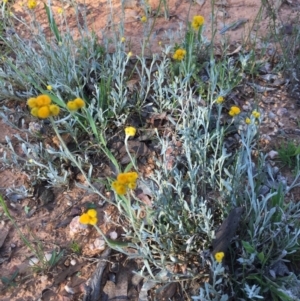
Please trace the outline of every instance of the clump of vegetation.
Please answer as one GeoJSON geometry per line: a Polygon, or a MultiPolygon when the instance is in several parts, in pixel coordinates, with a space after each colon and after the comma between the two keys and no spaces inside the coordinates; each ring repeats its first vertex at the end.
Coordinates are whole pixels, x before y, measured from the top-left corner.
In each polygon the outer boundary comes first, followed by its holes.
{"type": "MultiPolygon", "coordinates": [[[[300,204],[292,201],[285,202],[286,193],[296,186],[300,175],[299,163],[295,171],[295,180],[287,191],[279,184],[275,189],[262,193],[260,189],[261,181],[267,169],[272,176],[264,155],[259,153],[255,160],[252,152],[257,149],[259,128],[264,116],[262,111],[253,103],[247,112],[229,100],[230,93],[241,84],[254,63],[255,57],[244,51],[234,58],[227,56],[217,58],[205,37],[205,18],[196,14],[188,24],[183,40],[174,45],[167,45],[158,58],[156,54],[147,60],[143,55],[135,57],[134,67],[128,67],[133,55],[126,48],[126,37],[115,32],[115,52],[109,53],[107,41],[99,42],[95,34],[78,25],[79,39],[75,40],[69,30],[60,30],[55,21],[51,8],[45,4],[44,8],[52,35],[48,38],[38,23],[34,22],[35,30],[29,41],[16,33],[10,36],[0,34],[9,52],[4,58],[0,74],[0,97],[19,102],[33,123],[40,125],[39,130],[28,128],[26,137],[16,136],[22,148],[23,156],[18,155],[11,141],[7,139],[10,156],[3,155],[2,164],[17,166],[30,173],[32,182],[47,181],[49,187],[68,186],[73,179],[71,170],[82,175],[86,185],[74,183],[80,187],[99,195],[103,201],[116,206],[121,217],[122,240],[109,239],[99,226],[100,222],[96,209],[91,208],[80,215],[79,222],[86,227],[93,226],[108,246],[133,258],[140,258],[144,266],[138,271],[143,277],[153,279],[158,282],[191,281],[202,275],[204,281],[211,274],[210,281],[203,285],[192,300],[256,300],[260,299],[285,300],[296,300],[300,295],[295,289],[299,277],[288,264],[299,245],[300,204]],[[146,177],[140,169],[139,154],[141,143],[136,137],[146,131],[153,133],[147,139],[154,142],[157,154],[154,171],[146,177]],[[167,128],[158,128],[146,122],[149,112],[160,114],[168,112],[167,128]],[[111,175],[101,179],[104,189],[98,189],[97,181],[102,171],[95,158],[111,168],[111,175]],[[126,159],[118,157],[112,142],[117,137],[126,159]],[[138,78],[138,86],[131,91],[126,87],[133,74],[138,78]],[[145,203],[136,193],[140,188],[150,201],[145,203]],[[44,137],[57,137],[57,145],[46,143],[44,137]],[[65,140],[65,134],[72,136],[73,149],[65,140]],[[47,133],[39,131],[47,120],[47,133]],[[137,142],[138,148],[131,147],[131,142],[137,142]],[[238,217],[231,213],[238,209],[238,217]]],[[[297,162],[300,148],[290,143],[278,153],[283,162],[291,166],[297,162]]],[[[53,251],[46,269],[54,266],[64,254],[53,251]]],[[[10,123],[11,109],[4,107],[0,117],[10,123]]],[[[28,4],[28,13],[34,15],[37,3],[31,0],[28,4]]],[[[80,253],[80,246],[74,241],[70,247],[73,252],[80,253]]],[[[5,213],[14,225],[4,200],[0,200],[5,213]]],[[[26,246],[34,250],[34,245],[23,236],[26,246]]],[[[144,25],[150,20],[146,15],[140,19],[144,25]]],[[[150,39],[144,38],[143,51],[150,39]]],[[[35,250],[38,255],[41,249],[38,244],[35,250]]],[[[33,24],[27,24],[31,30],[33,24]]]]}
{"type": "Polygon", "coordinates": [[[287,166],[290,168],[291,168],[297,165],[297,157],[299,157],[300,153],[300,145],[299,145],[293,141],[289,141],[286,143],[281,145],[278,149],[278,154],[280,161],[284,164],[282,165],[287,166]]]}

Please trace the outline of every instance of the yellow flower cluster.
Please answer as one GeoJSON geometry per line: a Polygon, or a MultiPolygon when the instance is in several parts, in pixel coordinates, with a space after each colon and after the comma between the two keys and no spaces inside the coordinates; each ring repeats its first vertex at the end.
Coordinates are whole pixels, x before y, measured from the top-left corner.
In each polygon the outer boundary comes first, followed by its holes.
{"type": "Polygon", "coordinates": [[[124,195],[127,191],[127,189],[135,189],[136,187],[136,181],[138,177],[138,174],[135,172],[130,172],[126,173],[121,173],[117,176],[117,180],[112,183],[112,187],[115,191],[116,193],[120,195],[124,195]]]}
{"type": "Polygon", "coordinates": [[[85,102],[81,98],[77,98],[71,101],[68,101],[67,106],[67,108],[71,111],[76,111],[81,108],[85,106],[85,102]]]}
{"type": "Polygon", "coordinates": [[[260,117],[260,113],[258,111],[254,110],[252,113],[253,116],[258,119],[260,117]]]}
{"type": "MultiPolygon", "coordinates": [[[[256,110],[255,109],[252,113],[252,116],[256,119],[257,119],[262,115],[256,110]]],[[[248,116],[245,120],[245,123],[249,125],[251,122],[251,120],[248,116]]],[[[257,122],[254,123],[257,124],[257,122]]]]}
{"type": "Polygon", "coordinates": [[[205,20],[203,16],[197,15],[199,16],[195,16],[194,15],[193,20],[191,25],[194,30],[199,30],[200,26],[202,26],[204,24],[205,20]]]}
{"type": "Polygon", "coordinates": [[[94,209],[89,209],[88,211],[80,216],[79,221],[80,223],[85,224],[96,225],[98,220],[97,217],[97,211],[94,209]]]}
{"type": "Polygon", "coordinates": [[[60,113],[60,108],[56,105],[51,103],[51,98],[47,95],[39,95],[38,97],[34,98],[30,98],[26,101],[28,106],[31,110],[31,114],[36,117],[43,119],[47,118],[50,116],[56,116],[60,113]]]}
{"type": "Polygon", "coordinates": [[[235,106],[233,106],[230,108],[229,115],[233,117],[239,114],[241,113],[239,112],[241,112],[239,107],[235,106]]]}
{"type": "Polygon", "coordinates": [[[173,56],[173,60],[174,59],[178,61],[182,61],[184,58],[186,54],[186,50],[182,49],[181,50],[180,48],[176,50],[173,56]]]}
{"type": "Polygon", "coordinates": [[[225,255],[224,252],[217,252],[214,257],[215,257],[215,260],[219,263],[221,263],[225,255]]]}
{"type": "Polygon", "coordinates": [[[32,10],[36,8],[37,5],[37,1],[35,0],[29,0],[27,4],[28,8],[32,10]]]}
{"type": "Polygon", "coordinates": [[[141,18],[141,22],[146,23],[147,21],[147,17],[146,16],[142,16],[141,18]]]}

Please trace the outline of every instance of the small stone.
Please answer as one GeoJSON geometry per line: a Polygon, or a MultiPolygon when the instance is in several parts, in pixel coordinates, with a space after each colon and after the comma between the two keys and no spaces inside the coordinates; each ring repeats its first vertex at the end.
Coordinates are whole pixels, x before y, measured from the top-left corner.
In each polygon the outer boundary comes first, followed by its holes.
{"type": "Polygon", "coordinates": [[[261,136],[261,140],[265,141],[269,141],[267,142],[271,141],[271,137],[270,136],[266,134],[262,134],[261,136]]]}
{"type": "Polygon", "coordinates": [[[263,98],[262,101],[266,104],[276,103],[274,102],[276,101],[272,98],[268,97],[267,98],[263,98]]]}
{"type": "Polygon", "coordinates": [[[70,260],[71,259],[67,258],[64,263],[65,266],[68,267],[70,266],[70,260]]]}
{"type": "Polygon", "coordinates": [[[269,111],[268,116],[271,120],[275,120],[276,118],[276,114],[272,113],[274,112],[270,112],[269,111]]]}
{"type": "Polygon", "coordinates": [[[282,122],[278,122],[278,126],[281,127],[285,126],[284,125],[282,122]]]}
{"type": "Polygon", "coordinates": [[[270,190],[270,188],[268,186],[264,185],[263,185],[259,188],[258,195],[263,195],[263,196],[267,195],[267,194],[270,190]]]}
{"type": "Polygon", "coordinates": [[[67,293],[71,294],[75,294],[74,290],[70,287],[67,285],[66,284],[64,288],[67,293]]]}
{"type": "Polygon", "coordinates": [[[103,251],[105,248],[105,241],[102,239],[101,238],[97,238],[97,240],[96,238],[93,244],[94,245],[94,249],[96,249],[100,251],[103,251]]]}
{"type": "Polygon", "coordinates": [[[276,158],[278,156],[278,152],[273,150],[271,150],[268,154],[268,156],[272,159],[276,158]]]}
{"type": "Polygon", "coordinates": [[[79,222],[79,216],[77,216],[73,218],[69,226],[70,228],[70,229],[69,233],[72,238],[77,235],[87,235],[90,231],[87,225],[84,225],[79,222]]]}
{"type": "Polygon", "coordinates": [[[70,208],[72,206],[72,202],[70,201],[68,201],[67,204],[70,208]]]}
{"type": "Polygon", "coordinates": [[[44,256],[46,261],[50,261],[52,257],[52,254],[50,253],[45,253],[44,256]]]}
{"type": "Polygon", "coordinates": [[[268,125],[270,129],[274,129],[276,126],[277,125],[273,122],[270,122],[269,125],[268,125]]]}
{"type": "Polygon", "coordinates": [[[71,265],[74,266],[75,266],[77,262],[76,261],[75,259],[72,259],[70,262],[71,265]]]}
{"type": "Polygon", "coordinates": [[[30,259],[29,260],[29,265],[32,266],[37,265],[39,263],[39,259],[35,257],[34,257],[30,259]]]}
{"type": "Polygon", "coordinates": [[[118,235],[116,231],[113,231],[109,233],[109,235],[112,240],[116,240],[118,237],[118,235]]]}
{"type": "Polygon", "coordinates": [[[272,170],[273,174],[273,176],[277,176],[279,172],[280,169],[278,168],[280,167],[274,166],[272,170]]]}
{"type": "Polygon", "coordinates": [[[282,116],[280,117],[287,115],[288,111],[286,108],[279,108],[277,111],[277,115],[282,116]]]}

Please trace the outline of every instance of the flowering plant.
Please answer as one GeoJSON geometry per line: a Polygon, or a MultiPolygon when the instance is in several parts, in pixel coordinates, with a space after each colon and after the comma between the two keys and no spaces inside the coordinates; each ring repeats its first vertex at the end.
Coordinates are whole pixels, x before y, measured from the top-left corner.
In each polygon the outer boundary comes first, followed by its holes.
{"type": "Polygon", "coordinates": [[[136,187],[136,181],[138,177],[138,174],[135,172],[129,172],[125,173],[121,173],[117,176],[117,180],[112,183],[112,187],[115,191],[116,193],[120,195],[124,195],[127,191],[129,189],[135,189],[136,187]]]}
{"type": "Polygon", "coordinates": [[[47,95],[42,94],[35,98],[29,98],[27,102],[28,107],[31,109],[31,114],[36,117],[38,117],[42,119],[48,118],[50,116],[56,116],[60,113],[60,109],[57,105],[53,104],[52,103],[51,98],[47,95]]]}

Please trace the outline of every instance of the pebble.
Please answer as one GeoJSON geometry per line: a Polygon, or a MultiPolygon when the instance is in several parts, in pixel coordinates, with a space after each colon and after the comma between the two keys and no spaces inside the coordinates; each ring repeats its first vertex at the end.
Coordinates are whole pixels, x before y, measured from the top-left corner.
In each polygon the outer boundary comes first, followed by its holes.
{"type": "Polygon", "coordinates": [[[268,154],[268,156],[272,159],[276,158],[278,156],[278,152],[273,150],[271,150],[268,154]]]}
{"type": "Polygon", "coordinates": [[[277,111],[277,115],[282,116],[280,117],[287,115],[288,111],[286,108],[279,108],[277,111]]]}
{"type": "Polygon", "coordinates": [[[116,240],[118,237],[118,235],[116,231],[113,231],[109,233],[109,235],[112,240],[116,240]]]}
{"type": "Polygon", "coordinates": [[[277,125],[273,122],[270,122],[269,125],[268,125],[270,129],[274,129],[276,126],[277,125]]]}
{"type": "Polygon", "coordinates": [[[270,141],[271,141],[271,137],[270,136],[266,134],[262,134],[261,136],[261,140],[270,141]]]}
{"type": "Polygon", "coordinates": [[[67,293],[71,294],[75,294],[74,290],[70,287],[67,285],[66,284],[64,288],[67,293]]]}
{"type": "Polygon", "coordinates": [[[280,169],[278,168],[280,167],[274,166],[272,172],[273,172],[273,176],[277,176],[279,172],[280,169]]]}
{"type": "Polygon", "coordinates": [[[270,188],[268,186],[264,185],[262,185],[259,189],[258,195],[264,195],[265,196],[270,190],[270,188]]]}
{"type": "Polygon", "coordinates": [[[29,260],[29,265],[32,266],[33,266],[39,263],[39,259],[35,257],[34,257],[30,259],[29,260]]]}
{"type": "Polygon", "coordinates": [[[274,102],[276,101],[272,98],[268,98],[270,97],[266,98],[263,98],[262,101],[266,104],[276,103],[274,102]]]}
{"type": "Polygon", "coordinates": [[[104,240],[100,238],[96,238],[94,242],[89,245],[89,248],[94,251],[94,250],[103,251],[105,248],[105,242],[104,240]]]}
{"type": "Polygon", "coordinates": [[[45,253],[44,256],[46,260],[46,261],[50,261],[52,257],[52,254],[50,253],[45,253]]]}
{"type": "Polygon", "coordinates": [[[272,113],[274,112],[270,112],[269,111],[268,116],[271,120],[275,120],[276,118],[276,114],[272,113]]]}
{"type": "Polygon", "coordinates": [[[74,259],[73,258],[70,262],[71,265],[74,266],[76,265],[76,260],[74,259]]]}
{"type": "Polygon", "coordinates": [[[77,216],[73,218],[69,226],[70,230],[70,232],[69,233],[72,238],[77,235],[86,235],[90,232],[87,225],[84,225],[79,222],[79,216],[77,216]]]}

